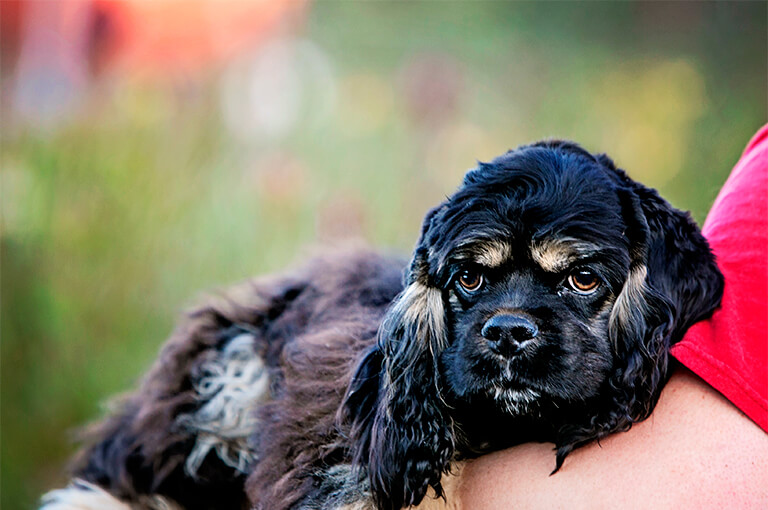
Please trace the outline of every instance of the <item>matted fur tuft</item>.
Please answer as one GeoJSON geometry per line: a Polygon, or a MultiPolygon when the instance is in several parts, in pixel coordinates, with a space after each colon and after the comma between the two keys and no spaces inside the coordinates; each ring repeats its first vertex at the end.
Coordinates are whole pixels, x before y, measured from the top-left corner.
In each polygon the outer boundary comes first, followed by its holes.
{"type": "Polygon", "coordinates": [[[269,389],[269,381],[266,366],[263,360],[255,351],[253,334],[243,333],[231,339],[216,358],[207,361],[198,368],[200,375],[193,378],[193,386],[199,401],[204,403],[193,413],[179,415],[175,423],[196,437],[195,444],[185,462],[185,472],[194,478],[212,448],[224,463],[242,473],[248,473],[256,457],[249,445],[249,438],[258,431],[255,410],[257,404],[266,399],[269,389]]]}

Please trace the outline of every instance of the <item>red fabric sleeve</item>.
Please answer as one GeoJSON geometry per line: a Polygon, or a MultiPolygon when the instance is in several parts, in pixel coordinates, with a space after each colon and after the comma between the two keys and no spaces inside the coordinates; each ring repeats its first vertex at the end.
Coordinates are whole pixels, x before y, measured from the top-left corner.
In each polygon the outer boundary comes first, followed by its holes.
{"type": "Polygon", "coordinates": [[[725,286],[722,305],[709,320],[700,322],[691,327],[682,340],[672,348],[672,355],[722,394],[768,433],[768,124],[753,138],[717,197],[702,230],[716,255],[718,264],[725,277],[725,286]]]}

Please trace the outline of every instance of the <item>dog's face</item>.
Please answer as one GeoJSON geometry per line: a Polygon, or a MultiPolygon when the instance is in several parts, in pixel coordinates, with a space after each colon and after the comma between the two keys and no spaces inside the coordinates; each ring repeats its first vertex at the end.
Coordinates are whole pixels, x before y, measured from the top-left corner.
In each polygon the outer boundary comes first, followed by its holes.
{"type": "MultiPolygon", "coordinates": [[[[628,268],[618,260],[607,258],[597,246],[570,238],[540,249],[551,251],[552,261],[538,259],[535,244],[526,254],[527,239],[520,242],[521,249],[499,266],[482,265],[474,261],[457,264],[446,290],[450,307],[447,314],[450,344],[440,355],[441,371],[446,389],[456,397],[469,400],[480,398],[492,399],[510,415],[525,412],[539,399],[583,400],[595,395],[611,370],[613,358],[607,332],[611,310],[620,287],[607,276],[628,268]]],[[[472,249],[483,259],[485,253],[481,245],[472,249]]]]}
{"type": "Polygon", "coordinates": [[[468,173],[459,191],[428,213],[408,273],[405,290],[392,305],[380,328],[378,345],[361,360],[345,397],[344,411],[351,426],[354,459],[368,470],[373,496],[381,509],[417,504],[430,486],[440,495],[440,477],[448,468],[457,448],[474,449],[458,431],[475,410],[489,407],[509,417],[537,417],[554,425],[558,468],[571,449],[645,419],[654,407],[666,377],[668,349],[692,323],[710,314],[720,301],[723,282],[707,244],[689,216],[673,208],[653,191],[630,179],[604,155],[595,156],[568,142],[543,142],[512,151],[468,173]]]}
{"type": "Polygon", "coordinates": [[[615,184],[598,165],[582,165],[577,154],[556,169],[556,153],[543,153],[553,159],[550,164],[517,167],[513,158],[509,163],[502,157],[494,162],[494,167],[474,171],[432,224],[436,234],[430,241],[436,285],[441,288],[445,308],[447,345],[440,355],[440,382],[451,397],[469,401],[491,400],[509,414],[530,413],[540,400],[578,402],[594,397],[609,375],[615,360],[608,333],[612,310],[630,272],[630,243],[615,184]],[[499,185],[497,173],[506,174],[499,185]]]}

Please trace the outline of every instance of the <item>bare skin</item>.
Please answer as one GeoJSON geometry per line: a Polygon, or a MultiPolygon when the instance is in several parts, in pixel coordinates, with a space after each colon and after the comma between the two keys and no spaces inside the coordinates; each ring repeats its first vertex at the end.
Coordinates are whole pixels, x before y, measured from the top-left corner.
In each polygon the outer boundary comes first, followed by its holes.
{"type": "Polygon", "coordinates": [[[651,417],[625,433],[619,433],[574,451],[556,475],[548,476],[554,466],[553,444],[529,443],[481,457],[465,464],[455,476],[444,477],[448,506],[441,500],[426,500],[418,509],[482,510],[511,509],[577,509],[652,508],[657,509],[708,508],[768,509],[768,435],[719,393],[687,369],[678,369],[667,384],[651,417]]]}

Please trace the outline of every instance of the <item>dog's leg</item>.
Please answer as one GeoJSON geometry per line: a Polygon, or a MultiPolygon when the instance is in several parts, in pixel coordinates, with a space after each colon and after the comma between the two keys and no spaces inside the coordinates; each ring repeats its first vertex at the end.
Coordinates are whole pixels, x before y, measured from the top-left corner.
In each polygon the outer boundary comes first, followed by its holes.
{"type": "Polygon", "coordinates": [[[248,504],[242,485],[255,457],[247,438],[257,430],[253,412],[259,403],[269,399],[270,382],[281,346],[269,341],[265,331],[269,323],[282,313],[303,290],[304,283],[294,278],[281,278],[250,283],[191,312],[176,330],[162,351],[159,358],[138,390],[121,401],[113,414],[87,432],[89,445],[80,454],[75,464],[75,480],[69,487],[48,493],[43,500],[43,510],[106,508],[112,510],[143,509],[152,510],[184,508],[241,509],[248,504]]]}

